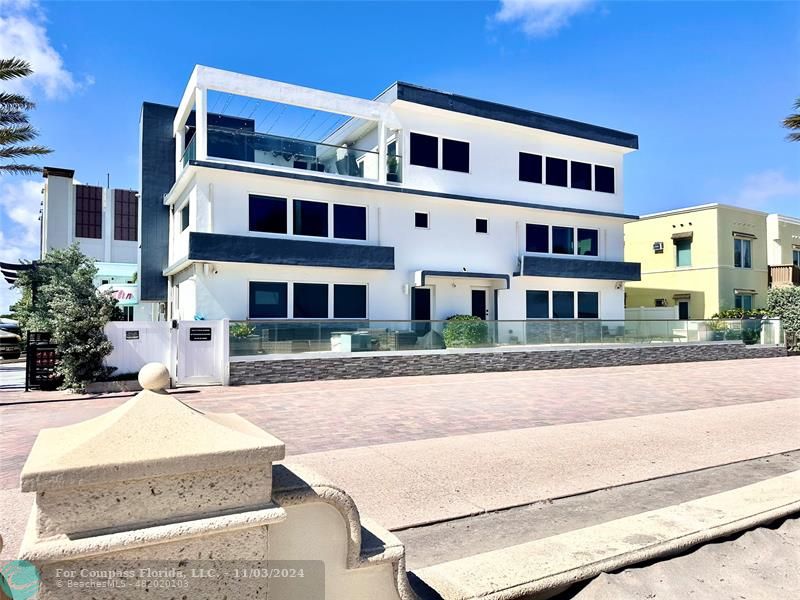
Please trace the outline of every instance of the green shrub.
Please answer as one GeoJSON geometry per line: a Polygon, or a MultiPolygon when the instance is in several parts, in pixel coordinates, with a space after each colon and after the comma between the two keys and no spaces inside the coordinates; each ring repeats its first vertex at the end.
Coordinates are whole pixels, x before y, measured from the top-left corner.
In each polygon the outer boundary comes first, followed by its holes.
{"type": "Polygon", "coordinates": [[[256,330],[255,327],[242,322],[238,322],[230,325],[230,335],[235,338],[245,338],[249,336],[254,335],[256,330]]]}
{"type": "Polygon", "coordinates": [[[732,320],[736,319],[769,317],[769,310],[764,308],[758,309],[746,310],[739,308],[731,308],[729,309],[724,309],[713,315],[712,314],[712,319],[732,320]]]}
{"type": "Polygon", "coordinates": [[[447,348],[456,347],[470,347],[486,345],[488,341],[488,327],[486,322],[477,317],[470,315],[453,315],[447,319],[448,323],[444,326],[443,333],[444,343],[447,348]]]}
{"type": "Polygon", "coordinates": [[[800,287],[796,286],[789,287],[773,288],[769,290],[767,299],[768,309],[771,315],[781,319],[782,325],[785,332],[794,333],[796,342],[793,350],[800,351],[800,287]]]}

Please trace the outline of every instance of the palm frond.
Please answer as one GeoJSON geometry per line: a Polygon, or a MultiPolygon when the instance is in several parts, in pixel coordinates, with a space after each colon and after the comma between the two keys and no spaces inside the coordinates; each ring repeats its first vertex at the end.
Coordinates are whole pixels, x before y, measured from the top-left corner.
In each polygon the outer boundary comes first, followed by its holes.
{"type": "Polygon", "coordinates": [[[26,115],[20,111],[4,111],[0,108],[0,126],[18,125],[28,124],[28,119],[26,115]]]}
{"type": "Polygon", "coordinates": [[[4,146],[12,144],[17,144],[30,141],[38,135],[38,132],[29,125],[25,124],[20,126],[0,127],[0,146],[4,146]]]}
{"type": "Polygon", "coordinates": [[[23,156],[29,156],[49,154],[52,150],[44,146],[36,145],[24,146],[12,145],[0,149],[0,158],[4,158],[11,159],[23,156]]]}
{"type": "Polygon", "coordinates": [[[11,57],[13,58],[0,59],[0,80],[8,80],[16,78],[28,76],[33,72],[29,63],[23,59],[16,57],[11,57]]]}
{"type": "Polygon", "coordinates": [[[0,91],[0,109],[7,110],[32,110],[36,106],[34,102],[31,101],[27,98],[19,94],[0,91]]]}
{"type": "Polygon", "coordinates": [[[42,167],[32,165],[12,163],[7,165],[0,165],[0,174],[4,173],[9,174],[28,175],[42,172],[42,167]]]}

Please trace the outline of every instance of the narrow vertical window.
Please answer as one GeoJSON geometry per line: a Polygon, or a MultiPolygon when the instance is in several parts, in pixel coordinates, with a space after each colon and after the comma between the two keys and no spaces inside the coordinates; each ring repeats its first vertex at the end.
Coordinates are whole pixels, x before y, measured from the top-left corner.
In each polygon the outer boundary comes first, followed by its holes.
{"type": "Polygon", "coordinates": [[[574,229],[570,227],[562,227],[554,226],[552,229],[552,252],[555,254],[574,254],[574,229]]]}
{"type": "Polygon", "coordinates": [[[553,319],[571,319],[575,317],[574,308],[574,292],[570,291],[554,291],[552,294],[553,298],[552,302],[553,308],[553,319]]]}
{"type": "Polygon", "coordinates": [[[189,227],[189,220],[190,216],[189,209],[189,205],[188,202],[180,212],[181,220],[181,232],[189,227]]]}
{"type": "Polygon", "coordinates": [[[615,179],[614,168],[600,165],[594,165],[594,187],[595,191],[615,194],[615,179]]]}
{"type": "Polygon", "coordinates": [[[751,239],[734,238],[734,266],[738,268],[752,268],[751,245],[751,239]]]}
{"type": "Polygon", "coordinates": [[[136,192],[128,190],[120,190],[118,189],[113,191],[115,195],[114,204],[114,239],[121,241],[137,241],[138,237],[138,196],[136,192]]]}
{"type": "Polygon", "coordinates": [[[592,188],[592,177],[591,173],[592,169],[592,165],[583,162],[571,161],[571,187],[576,189],[591,190],[592,188]]]}
{"type": "Polygon", "coordinates": [[[93,186],[81,185],[75,186],[75,236],[83,238],[98,239],[102,238],[102,188],[93,186]]]}
{"type": "Polygon", "coordinates": [[[294,199],[294,234],[319,237],[328,237],[328,204],[323,202],[300,200],[294,199]]]}
{"type": "Polygon", "coordinates": [[[598,256],[598,250],[599,246],[598,239],[599,230],[578,228],[577,233],[577,254],[587,256],[598,256]]]}
{"type": "Polygon", "coordinates": [[[599,317],[599,296],[598,292],[578,292],[577,296],[578,310],[578,318],[595,319],[599,317]]]}
{"type": "Polygon", "coordinates": [[[692,239],[675,239],[676,259],[676,267],[687,267],[692,265],[691,251],[692,239]]]}
{"type": "Polygon", "coordinates": [[[548,291],[544,290],[526,290],[526,319],[545,319],[549,318],[549,306],[548,291]]]}

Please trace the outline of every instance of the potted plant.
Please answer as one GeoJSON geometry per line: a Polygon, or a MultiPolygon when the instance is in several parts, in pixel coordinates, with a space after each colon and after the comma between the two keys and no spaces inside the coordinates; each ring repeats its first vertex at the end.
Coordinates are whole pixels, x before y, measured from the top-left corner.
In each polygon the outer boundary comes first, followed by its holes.
{"type": "Polygon", "coordinates": [[[233,356],[244,356],[257,354],[261,351],[260,337],[256,332],[256,328],[244,322],[239,322],[230,324],[230,354],[233,356]]]}

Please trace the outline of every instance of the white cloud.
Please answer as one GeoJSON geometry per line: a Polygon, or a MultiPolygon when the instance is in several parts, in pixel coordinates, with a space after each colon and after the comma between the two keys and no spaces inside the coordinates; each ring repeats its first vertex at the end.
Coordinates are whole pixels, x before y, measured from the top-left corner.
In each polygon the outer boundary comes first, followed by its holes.
{"type": "Polygon", "coordinates": [[[774,212],[780,212],[782,206],[800,206],[800,179],[791,179],[786,177],[782,171],[776,170],[768,170],[753,174],[745,178],[739,190],[730,197],[720,199],[719,201],[737,205],[744,208],[774,212]]]}
{"type": "Polygon", "coordinates": [[[79,81],[64,65],[62,57],[51,45],[47,35],[44,15],[37,2],[30,0],[0,0],[0,56],[5,57],[17,56],[29,61],[34,72],[30,77],[4,82],[4,88],[23,93],[30,93],[32,89],[37,87],[43,90],[46,97],[50,99],[65,97],[93,83],[92,77],[88,76],[79,81]]]}
{"type": "MultiPolygon", "coordinates": [[[[0,262],[17,262],[21,259],[32,260],[38,258],[40,245],[40,225],[39,216],[43,184],[43,180],[19,179],[12,180],[0,179],[0,262]]],[[[0,279],[0,313],[6,312],[9,305],[16,301],[18,297],[16,290],[11,289],[4,279],[0,279]]]]}
{"type": "Polygon", "coordinates": [[[587,9],[593,4],[595,0],[500,0],[502,6],[494,16],[494,20],[503,23],[519,23],[524,33],[532,37],[544,37],[555,34],[559,30],[567,25],[570,19],[577,14],[587,9]]]}

